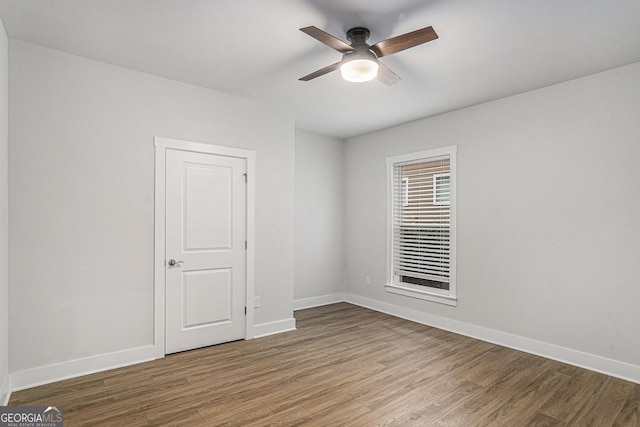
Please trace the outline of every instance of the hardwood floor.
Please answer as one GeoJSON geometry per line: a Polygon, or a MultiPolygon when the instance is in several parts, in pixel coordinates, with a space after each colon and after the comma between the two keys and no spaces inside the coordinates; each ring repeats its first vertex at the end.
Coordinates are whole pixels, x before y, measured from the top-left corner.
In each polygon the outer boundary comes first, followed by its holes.
{"type": "Polygon", "coordinates": [[[219,426],[307,425],[314,426],[369,426],[382,425],[405,426],[640,426],[640,385],[400,319],[344,303],[296,311],[298,330],[260,339],[229,343],[168,356],[163,359],[16,392],[11,397],[10,405],[56,405],[64,407],[65,425],[134,426],[160,425],[219,426]]]}

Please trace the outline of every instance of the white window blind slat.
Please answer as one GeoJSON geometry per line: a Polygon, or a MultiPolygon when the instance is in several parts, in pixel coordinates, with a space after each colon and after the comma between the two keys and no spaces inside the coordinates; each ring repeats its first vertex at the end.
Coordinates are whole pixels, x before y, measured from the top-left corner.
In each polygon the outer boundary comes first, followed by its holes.
{"type": "Polygon", "coordinates": [[[436,266],[439,268],[448,265],[448,261],[447,257],[447,253],[428,254],[432,256],[425,255],[421,256],[413,256],[412,254],[408,254],[400,254],[399,260],[399,264],[416,265],[421,266],[425,260],[433,260],[434,264],[431,266],[436,266]]]}
{"type": "Polygon", "coordinates": [[[448,251],[448,245],[444,244],[440,244],[437,242],[429,242],[425,243],[417,241],[412,241],[407,244],[403,245],[403,247],[399,249],[399,253],[405,253],[409,254],[419,250],[425,251],[429,251],[434,252],[439,251],[444,253],[444,252],[448,251]]]}

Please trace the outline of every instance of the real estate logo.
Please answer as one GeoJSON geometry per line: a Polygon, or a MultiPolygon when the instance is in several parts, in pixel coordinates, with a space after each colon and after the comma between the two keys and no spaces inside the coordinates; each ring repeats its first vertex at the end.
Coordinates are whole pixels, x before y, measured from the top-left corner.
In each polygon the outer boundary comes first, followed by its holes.
{"type": "Polygon", "coordinates": [[[0,407],[0,427],[63,427],[63,412],[62,407],[50,406],[8,406],[6,407],[0,407]]]}

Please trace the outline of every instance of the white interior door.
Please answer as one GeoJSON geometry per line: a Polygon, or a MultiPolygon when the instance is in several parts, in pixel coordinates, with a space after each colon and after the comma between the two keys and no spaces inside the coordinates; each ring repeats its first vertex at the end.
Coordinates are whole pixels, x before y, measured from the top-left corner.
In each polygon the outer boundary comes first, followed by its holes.
{"type": "Polygon", "coordinates": [[[166,303],[165,350],[166,354],[245,338],[246,266],[246,159],[167,149],[166,160],[166,246],[165,260],[166,276],[166,303]]]}

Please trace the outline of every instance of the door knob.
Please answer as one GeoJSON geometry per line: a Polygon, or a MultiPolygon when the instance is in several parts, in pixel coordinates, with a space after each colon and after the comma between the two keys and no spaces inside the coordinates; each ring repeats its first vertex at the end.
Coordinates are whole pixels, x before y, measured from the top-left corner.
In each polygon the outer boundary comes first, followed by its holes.
{"type": "Polygon", "coordinates": [[[174,266],[178,264],[183,263],[183,261],[176,261],[175,259],[171,259],[168,261],[168,265],[170,266],[174,266]]]}

